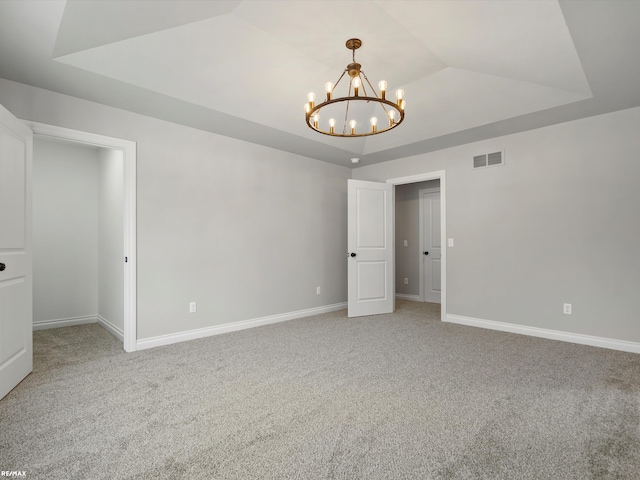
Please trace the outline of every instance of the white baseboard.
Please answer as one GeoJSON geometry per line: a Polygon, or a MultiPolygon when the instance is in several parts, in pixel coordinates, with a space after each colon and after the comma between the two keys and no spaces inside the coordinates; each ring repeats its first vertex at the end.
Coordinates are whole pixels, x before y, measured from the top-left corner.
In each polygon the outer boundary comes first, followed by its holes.
{"type": "Polygon", "coordinates": [[[640,353],[640,343],[573,333],[507,323],[449,314],[443,319],[446,322],[507,332],[549,339],[622,351],[633,353],[640,353]]]}
{"type": "Polygon", "coordinates": [[[84,316],[56,319],[34,322],[33,325],[33,330],[39,330],[63,327],[85,324],[93,323],[97,323],[97,317],[94,315],[90,315],[88,316],[84,316]]]}
{"type": "Polygon", "coordinates": [[[136,344],[137,350],[141,350],[205,337],[242,330],[255,327],[301,318],[326,313],[343,309],[347,307],[347,302],[341,303],[280,314],[224,324],[172,334],[164,335],[138,340],[136,344]]]}
{"type": "Polygon", "coordinates": [[[97,315],[97,322],[113,335],[121,341],[124,341],[124,335],[123,330],[113,324],[101,315],[97,315]]]}
{"type": "Polygon", "coordinates": [[[404,294],[396,293],[395,296],[396,299],[408,300],[410,301],[423,302],[422,298],[418,295],[404,294]]]}

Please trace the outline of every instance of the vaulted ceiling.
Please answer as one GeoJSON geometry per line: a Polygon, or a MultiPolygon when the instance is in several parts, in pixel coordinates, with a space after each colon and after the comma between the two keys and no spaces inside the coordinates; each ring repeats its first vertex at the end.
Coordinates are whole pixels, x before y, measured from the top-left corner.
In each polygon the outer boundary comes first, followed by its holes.
{"type": "Polygon", "coordinates": [[[68,0],[1,0],[0,5],[0,77],[350,167],[350,157],[361,157],[361,166],[587,116],[640,105],[640,28],[640,1],[593,0],[325,1],[68,0]],[[304,122],[303,105],[310,90],[322,96],[325,81],[335,81],[352,58],[344,42],[355,36],[364,42],[355,55],[373,84],[384,78],[392,89],[406,90],[406,118],[403,124],[386,134],[359,138],[337,138],[315,134],[304,122]]]}

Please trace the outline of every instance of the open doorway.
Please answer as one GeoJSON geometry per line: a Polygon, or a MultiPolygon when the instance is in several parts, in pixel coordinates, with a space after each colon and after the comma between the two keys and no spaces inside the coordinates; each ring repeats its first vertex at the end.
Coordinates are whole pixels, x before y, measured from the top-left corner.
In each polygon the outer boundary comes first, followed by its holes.
{"type": "Polygon", "coordinates": [[[135,143],[123,140],[40,124],[27,124],[34,130],[34,328],[40,328],[98,322],[111,333],[122,340],[125,351],[136,351],[136,314],[135,195],[135,143]]]}
{"type": "Polygon", "coordinates": [[[439,193],[440,185],[439,179],[395,186],[395,220],[396,242],[395,249],[396,297],[416,301],[426,301],[434,303],[440,303],[440,217],[439,193]]]}
{"type": "Polygon", "coordinates": [[[394,185],[395,239],[395,286],[396,298],[423,302],[441,303],[441,320],[446,317],[446,241],[446,188],[444,170],[429,173],[386,180],[394,185]],[[428,220],[431,228],[424,223],[427,216],[424,205],[428,205],[430,215],[428,220]]]}
{"type": "Polygon", "coordinates": [[[123,341],[124,327],[123,282],[124,278],[123,225],[123,156],[121,151],[43,137],[35,136],[33,146],[33,180],[32,187],[33,209],[33,330],[98,322],[113,335],[123,341]]]}

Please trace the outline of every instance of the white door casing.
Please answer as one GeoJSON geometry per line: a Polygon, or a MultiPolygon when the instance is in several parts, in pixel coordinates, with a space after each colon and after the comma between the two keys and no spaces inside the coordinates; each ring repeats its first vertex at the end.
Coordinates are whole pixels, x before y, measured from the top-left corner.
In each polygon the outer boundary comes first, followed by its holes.
{"type": "Polygon", "coordinates": [[[35,122],[25,121],[26,125],[30,127],[36,135],[42,138],[57,139],[103,148],[121,150],[123,154],[123,167],[124,239],[124,317],[123,346],[125,351],[132,352],[137,350],[137,292],[136,215],[136,166],[137,162],[136,143],[132,141],[35,122]]]}
{"type": "MultiPolygon", "coordinates": [[[[441,221],[440,225],[441,233],[441,244],[446,246],[441,250],[441,321],[446,321],[447,315],[447,267],[446,269],[447,255],[446,241],[447,235],[447,222],[446,218],[447,214],[446,202],[447,194],[446,171],[441,170],[388,179],[386,182],[395,186],[432,180],[440,180],[440,209],[441,221]]],[[[422,269],[423,261],[419,261],[420,268],[422,269]]],[[[422,295],[423,289],[421,285],[420,291],[422,295]]],[[[420,281],[423,282],[421,271],[420,281]]]]}
{"type": "Polygon", "coordinates": [[[420,249],[422,266],[421,270],[422,274],[422,299],[427,302],[437,303],[441,302],[441,254],[442,250],[440,190],[425,189],[419,191],[420,200],[419,204],[420,216],[420,249]]]}
{"type": "Polygon", "coordinates": [[[32,341],[32,261],[31,206],[32,131],[0,105],[0,399],[9,392],[32,371],[33,360],[32,341]]]}
{"type": "Polygon", "coordinates": [[[354,180],[348,180],[348,250],[347,254],[348,268],[348,316],[353,317],[394,312],[394,249],[393,240],[394,228],[393,205],[393,185],[382,183],[354,180]]]}

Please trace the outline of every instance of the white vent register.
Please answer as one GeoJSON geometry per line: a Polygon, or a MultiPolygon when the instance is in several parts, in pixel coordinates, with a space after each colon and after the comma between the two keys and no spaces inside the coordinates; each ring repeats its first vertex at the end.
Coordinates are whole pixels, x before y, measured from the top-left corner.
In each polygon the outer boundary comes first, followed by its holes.
{"type": "Polygon", "coordinates": [[[491,166],[504,165],[504,151],[499,151],[497,152],[489,153],[485,154],[477,155],[473,157],[473,168],[479,168],[491,166]]]}

